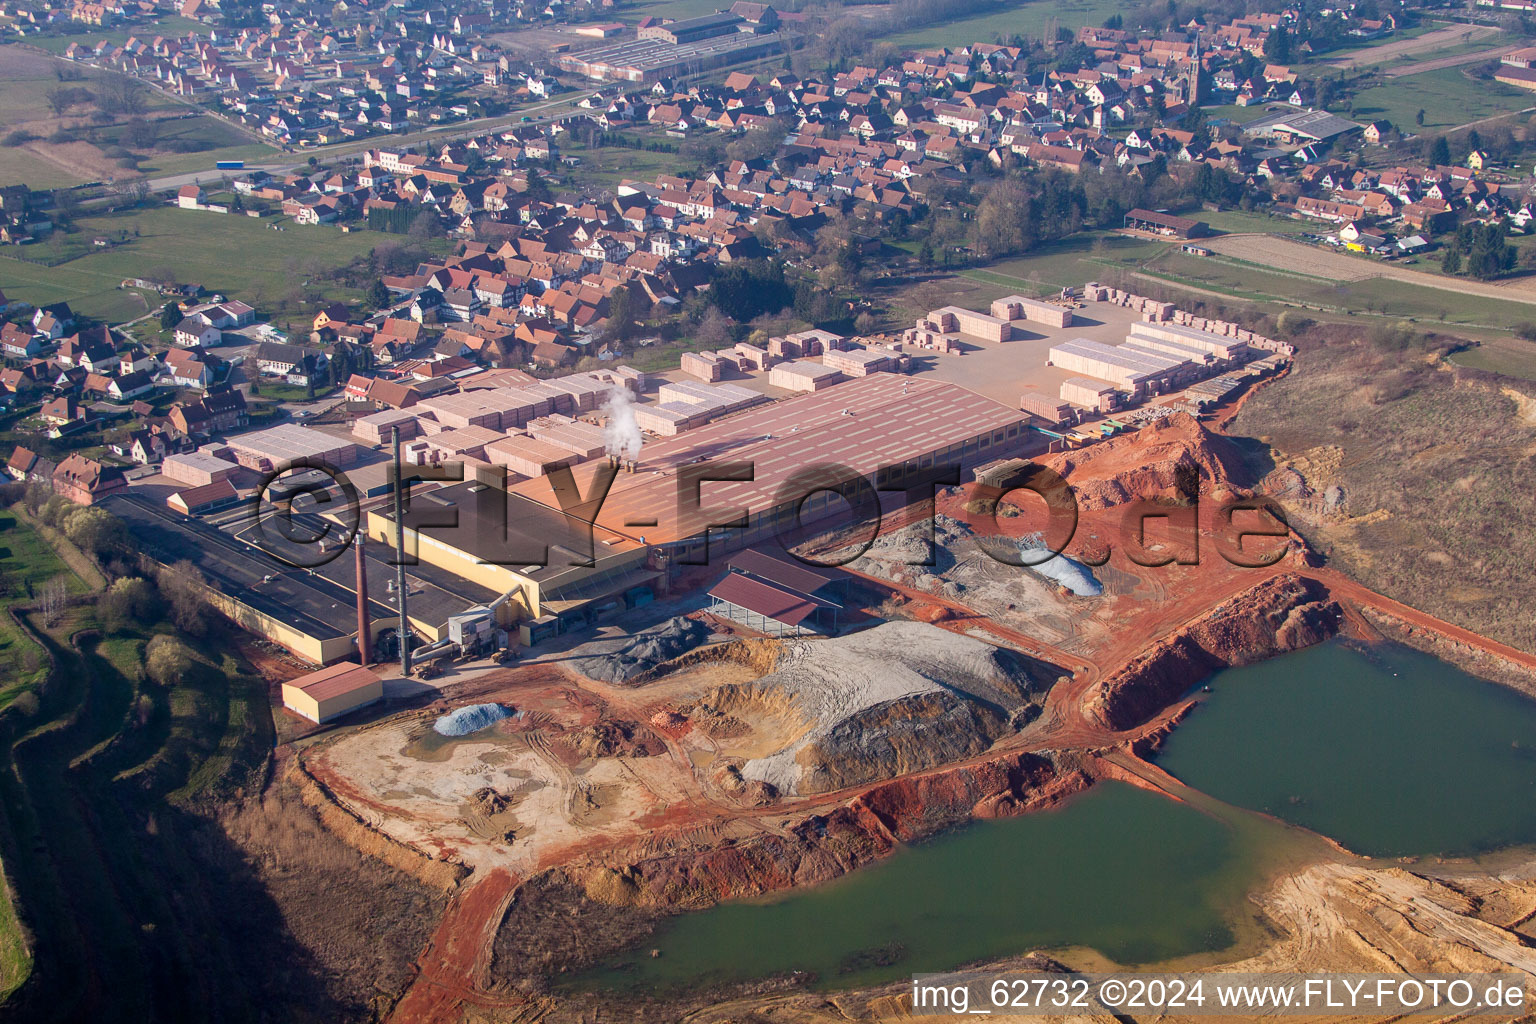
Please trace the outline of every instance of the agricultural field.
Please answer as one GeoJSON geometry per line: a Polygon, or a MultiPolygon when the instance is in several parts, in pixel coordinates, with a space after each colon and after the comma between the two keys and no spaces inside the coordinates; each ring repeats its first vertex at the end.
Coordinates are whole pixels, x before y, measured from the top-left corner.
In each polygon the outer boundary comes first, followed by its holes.
{"type": "Polygon", "coordinates": [[[0,181],[24,183],[35,188],[67,187],[91,180],[124,180],[210,168],[220,159],[262,160],[278,153],[224,120],[145,85],[141,88],[143,124],[130,129],[129,115],[102,115],[94,99],[123,79],[115,73],[59,60],[18,45],[0,46],[0,181]],[[59,89],[81,90],[81,99],[58,114],[50,105],[49,94],[59,89]]]}
{"type": "Polygon", "coordinates": [[[1185,283],[1237,298],[1263,303],[1272,302],[1304,306],[1321,312],[1368,314],[1474,328],[1509,330],[1533,317],[1530,305],[1515,301],[1500,301],[1466,295],[1450,289],[1428,288],[1402,281],[1382,278],[1329,278],[1257,268],[1216,258],[1202,258],[1171,251],[1146,266],[1144,273],[1172,283],[1185,283]]]}
{"type": "MultiPolygon", "coordinates": [[[[0,277],[10,298],[37,304],[66,300],[82,313],[112,321],[129,320],[148,311],[147,305],[135,292],[117,287],[127,277],[160,276],[196,283],[261,307],[307,279],[323,280],[328,271],[366,253],[390,236],[362,230],[347,234],[332,226],[299,226],[283,221],[281,231],[272,230],[275,221],[162,207],[80,219],[77,232],[61,243],[84,255],[50,268],[0,256],[0,277]],[[99,235],[117,243],[101,251],[90,250],[91,240],[99,235]]],[[[54,256],[53,243],[46,242],[24,249],[27,255],[39,259],[54,256]]],[[[326,299],[356,298],[333,285],[326,288],[326,299]]]]}
{"type": "Polygon", "coordinates": [[[1012,0],[977,6],[986,8],[984,12],[964,19],[925,26],[889,36],[890,42],[903,47],[950,47],[1011,38],[1014,34],[1035,39],[1052,33],[1058,27],[1073,30],[1084,25],[1097,25],[1123,9],[1123,5],[1110,0],[1032,0],[1020,3],[1012,0]]]}
{"type": "Polygon", "coordinates": [[[1448,129],[1500,114],[1530,108],[1536,100],[1531,94],[1497,82],[1470,78],[1463,68],[1452,67],[1386,79],[1382,83],[1353,93],[1350,117],[1357,121],[1384,118],[1408,131],[1414,130],[1417,111],[1422,109],[1426,112],[1423,129],[1432,131],[1448,129]]]}
{"type": "Polygon", "coordinates": [[[31,45],[56,53],[63,53],[71,42],[79,42],[83,47],[103,40],[120,45],[132,36],[141,39],[153,39],[156,35],[182,36],[190,32],[207,32],[207,26],[200,22],[177,15],[166,15],[151,21],[112,27],[80,26],[81,31],[72,33],[31,37],[28,41],[31,45]]]}

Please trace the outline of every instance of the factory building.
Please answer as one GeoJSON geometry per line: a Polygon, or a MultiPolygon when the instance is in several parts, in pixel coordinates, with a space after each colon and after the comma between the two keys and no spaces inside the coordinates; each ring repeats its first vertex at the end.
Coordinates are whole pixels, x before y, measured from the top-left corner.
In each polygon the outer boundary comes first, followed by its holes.
{"type": "Polygon", "coordinates": [[[700,29],[678,28],[679,22],[655,27],[658,38],[637,38],[595,47],[557,57],[557,65],[564,71],[602,80],[636,82],[653,82],[657,79],[699,74],[719,67],[763,58],[780,52],[781,40],[776,32],[756,34],[728,25],[727,31],[716,35],[699,35],[700,29]],[[665,37],[681,31],[689,35],[692,40],[675,43],[665,37]]]}
{"type": "MultiPolygon", "coordinates": [[[[208,520],[190,519],[172,513],[147,496],[130,493],[111,498],[107,509],[126,524],[140,551],[164,566],[190,559],[205,579],[203,595],[210,605],[245,630],[270,640],[309,662],[324,665],[355,656],[357,649],[357,575],[354,557],[340,557],[312,571],[284,564],[266,552],[283,549],[280,530],[259,527],[247,515],[218,527],[208,520]]],[[[409,621],[416,632],[432,641],[445,637],[449,615],[498,596],[485,588],[426,564],[408,567],[409,621]]],[[[392,608],[395,567],[384,561],[387,551],[370,547],[364,559],[368,590],[367,616],[371,638],[398,626],[398,609],[392,608]]]]}
{"type": "MultiPolygon", "coordinates": [[[[525,497],[516,489],[530,486],[556,504],[549,482],[543,478],[518,484],[503,502],[494,489],[474,480],[413,494],[405,513],[405,558],[419,560],[409,571],[426,565],[467,581],[495,596],[511,595],[505,606],[514,620],[536,620],[552,614],[561,625],[575,625],[650,599],[658,573],[647,566],[647,546],[600,523],[592,528],[556,508],[525,497]]],[[[394,510],[386,505],[364,513],[367,537],[393,548],[395,535],[394,510]]],[[[619,480],[633,478],[621,472],[619,480]]]]}
{"type": "MultiPolygon", "coordinates": [[[[820,490],[801,502],[793,476],[818,464],[836,464],[864,477],[872,487],[899,487],[937,465],[978,463],[1004,456],[1024,444],[1025,414],[955,385],[925,378],[875,374],[745,411],[672,439],[645,445],[632,472],[618,474],[597,516],[598,529],[637,538],[664,549],[670,558],[703,559],[707,531],[712,552],[770,540],[799,513],[802,524],[830,519],[846,507],[839,496],[820,490]],[[711,517],[678,505],[680,472],[706,472],[715,459],[753,465],[754,480],[701,483],[700,504],[706,508],[735,510],[747,519],[746,529],[708,530],[711,517]]],[[[550,505],[556,502],[547,481],[514,484],[513,492],[550,505]]],[[[574,474],[583,494],[591,487],[595,465],[576,466],[574,474]]],[[[903,491],[884,491],[881,502],[904,502],[903,491]]]]}
{"type": "Polygon", "coordinates": [[[1157,393],[1167,389],[1167,385],[1193,374],[1193,365],[1186,359],[1078,338],[1052,346],[1049,351],[1048,365],[1058,366],[1065,370],[1111,382],[1133,394],[1157,393]]]}

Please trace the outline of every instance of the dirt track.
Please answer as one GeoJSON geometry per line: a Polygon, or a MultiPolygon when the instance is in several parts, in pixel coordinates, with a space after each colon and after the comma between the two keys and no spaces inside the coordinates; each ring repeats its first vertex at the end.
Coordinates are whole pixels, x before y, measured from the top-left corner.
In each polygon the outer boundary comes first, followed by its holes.
{"type": "Polygon", "coordinates": [[[1208,239],[1203,243],[1214,252],[1251,263],[1331,281],[1359,281],[1378,278],[1398,281],[1415,286],[1483,297],[1536,304],[1536,278],[1524,277],[1500,283],[1480,282],[1465,278],[1450,278],[1421,271],[1407,269],[1370,258],[1343,253],[1274,236],[1259,234],[1234,234],[1208,239]]]}
{"type": "Polygon", "coordinates": [[[1437,70],[1496,59],[1519,48],[1521,44],[1512,44],[1464,54],[1450,56],[1417,62],[1389,69],[1384,73],[1389,77],[1402,77],[1437,70]]]}
{"type": "Polygon", "coordinates": [[[1497,29],[1487,26],[1452,25],[1412,38],[1399,39],[1363,49],[1327,62],[1330,66],[1340,68],[1358,68],[1386,62],[1408,54],[1431,51],[1458,44],[1465,37],[1480,38],[1498,33],[1497,29]]]}

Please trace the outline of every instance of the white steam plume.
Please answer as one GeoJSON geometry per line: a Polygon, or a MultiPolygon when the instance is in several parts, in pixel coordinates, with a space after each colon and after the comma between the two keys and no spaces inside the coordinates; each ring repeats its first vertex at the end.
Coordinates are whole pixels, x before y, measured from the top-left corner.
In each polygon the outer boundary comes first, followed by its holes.
{"type": "Polygon", "coordinates": [[[610,390],[603,407],[606,416],[605,435],[606,451],[607,455],[633,460],[638,460],[642,444],[642,436],[633,412],[631,396],[626,387],[614,386],[610,390]]]}

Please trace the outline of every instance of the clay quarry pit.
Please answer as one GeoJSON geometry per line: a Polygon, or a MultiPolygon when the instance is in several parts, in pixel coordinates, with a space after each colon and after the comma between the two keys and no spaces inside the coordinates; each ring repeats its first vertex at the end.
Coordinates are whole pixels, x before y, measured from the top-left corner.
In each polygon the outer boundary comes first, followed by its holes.
{"type": "MultiPolygon", "coordinates": [[[[832,639],[775,639],[742,635],[695,611],[696,625],[658,622],[657,629],[691,635],[660,662],[616,673],[602,667],[626,646],[610,640],[449,685],[432,705],[330,733],[295,750],[291,769],[395,863],[449,890],[452,899],[390,1020],[576,1020],[602,1002],[570,1005],[548,996],[548,979],[639,941],[657,917],[835,877],[891,853],[898,845],[977,818],[1013,815],[1052,805],[1105,778],[1173,794],[1179,785],[1139,755],[1187,711],[1190,683],[1221,667],[1246,664],[1342,633],[1370,632],[1363,610],[1489,653],[1531,673],[1536,659],[1485,642],[1384,599],[1314,563],[1300,537],[1279,538],[1285,557],[1265,569],[1235,567],[1210,548],[1214,510],[1200,504],[1198,537],[1166,537],[1168,546],[1200,541],[1199,564],[1146,568],[1114,547],[1126,500],[1168,500],[1181,467],[1195,470],[1205,494],[1243,489],[1241,458],[1219,437],[1190,422],[1164,424],[1057,460],[1084,505],[1071,556],[1110,550],[1107,563],[1093,570],[1103,592],[1084,597],[1027,570],[992,565],[974,551],[969,487],[938,497],[941,549],[933,567],[900,566],[912,513],[889,523],[882,545],[855,564],[870,623],[832,639]],[[444,710],[485,701],[513,712],[484,730],[450,740],[431,731],[444,710]]],[[[1267,897],[1280,941],[1267,955],[1281,963],[1305,898],[1339,908],[1340,893],[1383,884],[1353,863],[1302,876],[1267,897]]],[[[727,1007],[781,1006],[787,1020],[828,1020],[791,991],[740,1004],[741,993],[721,992],[662,1015],[697,1009],[700,1020],[731,1019],[727,1007]]],[[[1023,537],[1032,527],[1028,513],[996,520],[1003,533],[1023,537]]]]}

